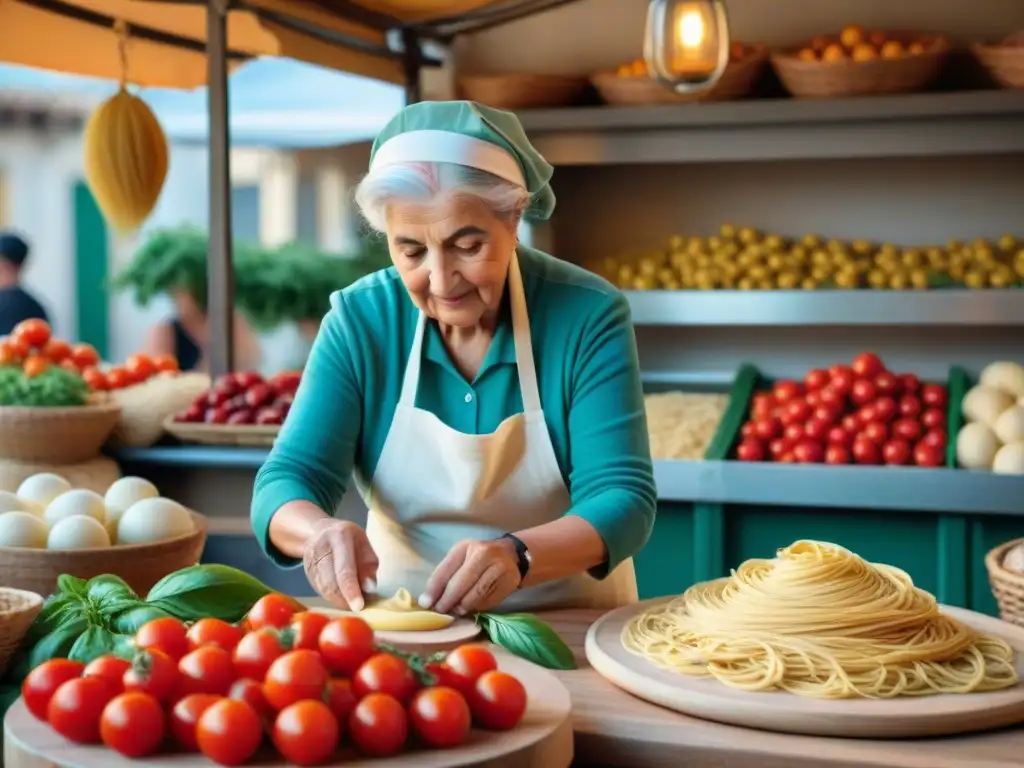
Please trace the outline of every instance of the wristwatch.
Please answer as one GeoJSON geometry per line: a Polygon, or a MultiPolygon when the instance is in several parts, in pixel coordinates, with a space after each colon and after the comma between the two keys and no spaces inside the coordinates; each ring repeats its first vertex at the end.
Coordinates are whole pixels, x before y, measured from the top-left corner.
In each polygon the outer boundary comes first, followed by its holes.
{"type": "Polygon", "coordinates": [[[532,561],[532,557],[526,545],[521,539],[510,533],[505,533],[499,538],[509,540],[513,547],[517,557],[517,564],[520,576],[520,584],[524,580],[529,572],[532,561]]]}

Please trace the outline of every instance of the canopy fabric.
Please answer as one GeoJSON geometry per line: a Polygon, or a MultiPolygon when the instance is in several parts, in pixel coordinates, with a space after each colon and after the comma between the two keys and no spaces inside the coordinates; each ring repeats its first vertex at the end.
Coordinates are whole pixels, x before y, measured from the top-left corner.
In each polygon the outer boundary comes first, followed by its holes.
{"type": "MultiPolygon", "coordinates": [[[[119,79],[122,71],[118,34],[108,25],[84,20],[89,17],[121,20],[143,31],[130,37],[127,48],[128,80],[138,85],[174,88],[194,88],[206,82],[205,30],[207,9],[201,4],[131,0],[61,0],[57,2],[34,2],[30,0],[0,0],[0,61],[88,76],[119,79]],[[156,33],[148,38],[175,36],[175,40],[146,39],[149,31],[156,33]],[[58,12],[61,6],[75,14],[58,12]]],[[[231,10],[228,19],[228,45],[233,65],[256,56],[287,57],[392,83],[403,81],[400,61],[338,44],[306,32],[302,25],[376,46],[384,46],[385,32],[354,23],[315,4],[293,0],[251,0],[245,10],[231,10]]],[[[470,4],[470,0],[460,0],[459,7],[470,4]]]]}

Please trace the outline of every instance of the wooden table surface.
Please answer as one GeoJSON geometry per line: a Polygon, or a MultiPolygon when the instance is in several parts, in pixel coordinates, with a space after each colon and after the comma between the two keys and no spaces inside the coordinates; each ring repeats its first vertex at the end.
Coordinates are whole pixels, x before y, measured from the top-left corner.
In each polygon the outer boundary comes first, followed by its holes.
{"type": "Polygon", "coordinates": [[[563,610],[537,614],[556,629],[575,652],[579,670],[555,673],[569,690],[572,700],[575,741],[575,765],[611,768],[839,768],[1018,768],[1024,764],[1024,727],[1013,730],[931,740],[877,741],[796,736],[747,729],[699,720],[648,704],[612,686],[588,666],[583,649],[586,630],[602,613],[594,610],[563,610]]]}

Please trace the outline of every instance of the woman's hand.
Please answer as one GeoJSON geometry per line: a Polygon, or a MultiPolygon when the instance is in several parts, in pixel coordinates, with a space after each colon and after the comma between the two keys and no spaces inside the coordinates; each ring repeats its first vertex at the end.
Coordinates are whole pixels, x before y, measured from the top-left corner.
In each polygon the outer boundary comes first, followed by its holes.
{"type": "Polygon", "coordinates": [[[464,540],[454,546],[432,574],[419,601],[421,607],[430,608],[440,613],[453,613],[459,615],[486,610],[499,604],[517,589],[521,580],[516,552],[508,539],[486,540],[464,540]]]}
{"type": "Polygon", "coordinates": [[[373,592],[376,588],[376,579],[378,559],[364,530],[353,522],[332,518],[326,518],[316,522],[303,552],[303,563],[305,572],[309,580],[318,593],[333,604],[356,611],[361,610],[365,606],[364,592],[373,592]]]}

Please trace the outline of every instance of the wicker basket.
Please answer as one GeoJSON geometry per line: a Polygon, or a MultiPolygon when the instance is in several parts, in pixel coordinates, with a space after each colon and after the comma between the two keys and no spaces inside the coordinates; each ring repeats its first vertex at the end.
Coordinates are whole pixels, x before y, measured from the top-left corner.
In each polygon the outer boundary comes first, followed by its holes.
{"type": "Polygon", "coordinates": [[[1024,627],[1024,574],[1009,570],[1002,565],[1006,555],[1018,545],[1024,544],[1024,539],[1015,539],[995,547],[986,554],[985,563],[989,576],[990,585],[999,607],[1000,616],[1003,620],[1024,627]]]}
{"type": "Polygon", "coordinates": [[[157,377],[140,384],[110,393],[111,401],[121,407],[120,418],[110,437],[111,444],[129,447],[149,447],[158,441],[165,432],[164,423],[167,417],[183,410],[193,403],[196,398],[210,387],[210,378],[204,374],[187,373],[165,377],[157,377]]]}
{"type": "Polygon", "coordinates": [[[520,74],[511,75],[470,76],[459,78],[459,89],[463,98],[498,108],[510,110],[567,106],[578,102],[588,89],[587,77],[571,75],[520,74]]]}
{"type": "Polygon", "coordinates": [[[144,596],[155,583],[168,574],[199,562],[207,538],[208,521],[205,517],[193,512],[194,530],[187,535],[155,543],[75,550],[50,550],[0,547],[0,581],[3,585],[47,595],[55,592],[58,575],[65,573],[85,579],[108,573],[120,576],[139,594],[144,596]]]}
{"type": "Polygon", "coordinates": [[[0,677],[4,674],[10,660],[19,646],[23,637],[42,608],[44,601],[40,594],[28,591],[5,587],[0,587],[0,677]]]}
{"type": "Polygon", "coordinates": [[[54,464],[76,464],[95,458],[118,422],[121,410],[116,404],[105,403],[78,407],[0,407],[0,457],[25,462],[40,462],[54,464]]]}
{"type": "MultiPolygon", "coordinates": [[[[897,59],[876,59],[868,61],[857,61],[847,58],[833,62],[805,61],[798,57],[799,48],[772,53],[771,62],[785,88],[796,97],[819,98],[906,93],[924,90],[932,84],[939,74],[949,52],[948,43],[938,38],[923,53],[905,56],[897,59]]],[[[916,37],[909,33],[887,33],[887,38],[907,43],[916,37]]]]}
{"type": "Polygon", "coordinates": [[[591,81],[603,100],[610,105],[621,106],[645,106],[687,103],[703,101],[722,101],[743,98],[752,92],[763,73],[767,59],[767,54],[760,52],[751,54],[738,61],[729,63],[720,79],[710,88],[696,93],[677,93],[645,75],[633,76],[621,76],[612,70],[597,73],[592,76],[591,81]]]}
{"type": "Polygon", "coordinates": [[[120,468],[114,460],[101,456],[86,462],[71,465],[18,462],[0,459],[0,490],[15,493],[23,481],[34,475],[42,473],[51,473],[59,475],[68,481],[72,488],[90,490],[103,496],[113,483],[121,477],[120,468]]]}
{"type": "Polygon", "coordinates": [[[1024,88],[1024,45],[985,45],[977,44],[972,47],[972,51],[984,67],[999,84],[1007,88],[1024,88]]]}
{"type": "Polygon", "coordinates": [[[177,422],[170,416],[164,421],[164,427],[167,432],[183,442],[207,445],[250,447],[267,447],[272,446],[280,430],[280,426],[210,424],[205,423],[177,422]]]}

